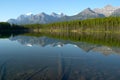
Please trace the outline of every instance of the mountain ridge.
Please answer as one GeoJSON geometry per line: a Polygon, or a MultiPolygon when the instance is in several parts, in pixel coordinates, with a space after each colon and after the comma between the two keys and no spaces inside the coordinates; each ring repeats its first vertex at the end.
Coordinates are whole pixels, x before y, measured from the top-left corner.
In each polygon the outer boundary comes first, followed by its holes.
{"type": "Polygon", "coordinates": [[[58,14],[54,12],[50,13],[52,14],[47,14],[43,12],[38,14],[31,14],[27,15],[29,14],[24,14],[20,15],[17,19],[10,19],[6,22],[9,22],[11,24],[20,24],[18,25],[25,24],[43,24],[57,22],[65,21],[76,20],[81,20],[95,18],[107,17],[112,16],[120,16],[120,7],[114,7],[110,5],[106,5],[105,7],[101,8],[94,8],[96,9],[87,8],[83,10],[77,14],[72,16],[65,15],[64,13],[58,14]]]}

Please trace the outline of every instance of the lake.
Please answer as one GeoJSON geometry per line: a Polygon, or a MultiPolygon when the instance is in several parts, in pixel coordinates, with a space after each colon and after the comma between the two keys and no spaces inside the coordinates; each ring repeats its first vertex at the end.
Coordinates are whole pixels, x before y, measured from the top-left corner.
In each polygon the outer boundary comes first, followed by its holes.
{"type": "MultiPolygon", "coordinates": [[[[99,36],[91,36],[96,38],[92,38],[94,40],[88,39],[88,40],[92,42],[93,43],[91,43],[84,39],[88,38],[89,37],[83,38],[81,39],[80,37],[75,40],[77,36],[71,38],[74,38],[73,40],[64,38],[64,37],[59,36],[60,38],[43,35],[41,36],[18,35],[14,36],[12,35],[8,37],[1,37],[0,40],[0,80],[120,80],[120,48],[117,44],[115,47],[116,42],[119,42],[119,39],[115,41],[113,37],[120,38],[115,36],[109,38],[109,40],[105,40],[106,43],[101,38],[97,38],[99,36]],[[99,40],[103,42],[103,44],[94,43],[94,42],[99,40]],[[80,41],[77,40],[79,39],[80,41]]],[[[105,38],[109,36],[105,35],[104,34],[105,38]]]]}

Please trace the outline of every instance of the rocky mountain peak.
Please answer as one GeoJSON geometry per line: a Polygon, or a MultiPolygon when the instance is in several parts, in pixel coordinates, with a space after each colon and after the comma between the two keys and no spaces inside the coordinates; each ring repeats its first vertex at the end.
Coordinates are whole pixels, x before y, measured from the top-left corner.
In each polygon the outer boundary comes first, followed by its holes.
{"type": "Polygon", "coordinates": [[[42,12],[40,13],[41,17],[43,15],[48,15],[46,13],[42,12]]]}
{"type": "Polygon", "coordinates": [[[56,17],[60,17],[60,15],[54,12],[53,13],[52,11],[51,16],[56,17]]]}
{"type": "Polygon", "coordinates": [[[106,6],[102,8],[97,8],[93,10],[97,13],[103,14],[107,17],[111,15],[117,8],[118,10],[118,7],[114,7],[110,5],[106,5],[106,6]]]}
{"type": "Polygon", "coordinates": [[[65,16],[65,14],[64,13],[60,13],[61,16],[65,16]]]}
{"type": "Polygon", "coordinates": [[[89,8],[84,9],[82,12],[78,13],[83,15],[85,14],[89,14],[96,13],[94,11],[89,8]]]}
{"type": "Polygon", "coordinates": [[[115,8],[111,5],[107,5],[103,8],[115,8]]]}
{"type": "Polygon", "coordinates": [[[66,14],[62,13],[58,14],[54,12],[53,13],[52,11],[51,16],[59,18],[66,16],[64,15],[66,14]]]}
{"type": "Polygon", "coordinates": [[[51,15],[59,15],[57,13],[53,12],[52,11],[51,15]]]}
{"type": "Polygon", "coordinates": [[[85,8],[87,9],[83,10],[83,12],[94,12],[94,11],[90,9],[92,8],[85,8]]]}

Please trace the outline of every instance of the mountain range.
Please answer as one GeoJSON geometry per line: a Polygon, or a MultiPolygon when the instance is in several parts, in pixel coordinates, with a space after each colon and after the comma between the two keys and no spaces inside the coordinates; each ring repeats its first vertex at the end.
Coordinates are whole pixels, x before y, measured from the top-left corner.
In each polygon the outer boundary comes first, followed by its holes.
{"type": "Polygon", "coordinates": [[[81,20],[95,18],[107,17],[112,16],[120,16],[120,7],[114,7],[110,5],[108,5],[102,8],[94,8],[96,9],[87,8],[82,11],[79,13],[75,15],[71,16],[66,15],[62,13],[60,14],[54,13],[54,12],[49,15],[43,12],[39,14],[33,15],[35,14],[25,14],[21,15],[16,19],[10,19],[6,22],[9,22],[11,24],[42,24],[56,22],[66,21],[75,20],[81,20]]]}

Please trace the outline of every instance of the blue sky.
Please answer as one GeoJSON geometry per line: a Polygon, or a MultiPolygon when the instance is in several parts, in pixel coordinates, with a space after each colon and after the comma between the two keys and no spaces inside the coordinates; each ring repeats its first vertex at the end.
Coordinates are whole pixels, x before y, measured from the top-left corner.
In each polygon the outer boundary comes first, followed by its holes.
{"type": "Polygon", "coordinates": [[[78,13],[84,9],[89,7],[93,9],[94,8],[99,7],[97,8],[101,8],[108,4],[115,6],[120,6],[120,1],[118,0],[1,0],[0,3],[0,21],[5,21],[9,19],[10,18],[17,18],[19,15],[28,13],[32,12],[30,13],[37,14],[43,12],[47,13],[48,14],[52,13],[53,12],[60,13],[62,12],[68,15],[73,15],[78,13]]]}

